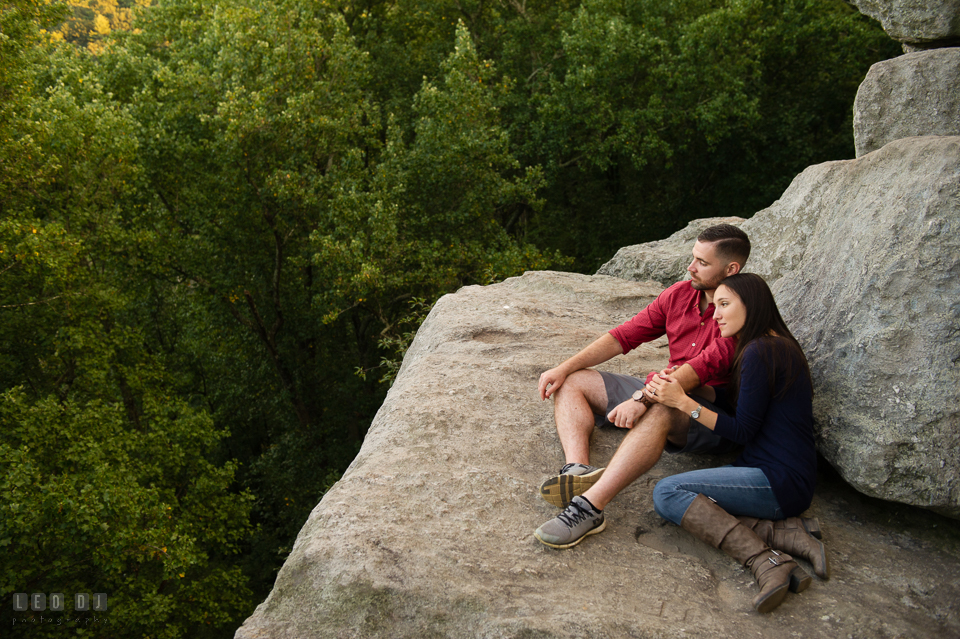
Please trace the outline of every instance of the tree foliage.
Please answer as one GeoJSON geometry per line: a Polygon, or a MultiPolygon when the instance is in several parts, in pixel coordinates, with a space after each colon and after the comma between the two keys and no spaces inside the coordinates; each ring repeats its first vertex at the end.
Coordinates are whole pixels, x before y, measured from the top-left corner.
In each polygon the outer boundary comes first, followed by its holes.
{"type": "Polygon", "coordinates": [[[663,2],[648,0],[627,4],[605,0],[585,0],[563,33],[564,70],[550,74],[547,87],[537,87],[532,98],[538,112],[526,116],[534,133],[524,151],[546,168],[548,202],[535,237],[577,256],[581,267],[593,270],[612,255],[612,247],[662,238],[697,217],[736,215],[747,217],[771,203],[801,170],[814,162],[852,156],[852,100],[868,66],[879,56],[896,55],[895,43],[849,6],[827,0],[764,0],[663,2]]]}
{"type": "MultiPolygon", "coordinates": [[[[437,298],[464,285],[493,283],[529,269],[570,268],[591,272],[623,244],[656,239],[703,215],[750,214],[772,201],[804,165],[852,155],[850,112],[854,93],[869,64],[897,52],[878,28],[839,0],[589,0],[546,3],[400,0],[163,0],[154,4],[99,0],[72,8],[30,0],[4,0],[0,23],[0,488],[8,497],[0,507],[0,599],[14,592],[108,592],[111,625],[83,630],[89,636],[185,637],[228,636],[266,593],[308,512],[354,457],[417,326],[437,298]]],[[[63,629],[25,626],[15,633],[54,634],[63,629]]]]}
{"type": "MultiPolygon", "coordinates": [[[[140,174],[135,122],[129,110],[106,95],[84,53],[64,47],[47,48],[35,13],[8,31],[16,41],[17,56],[5,72],[19,81],[8,86],[1,125],[4,169],[0,182],[0,425],[0,490],[6,496],[0,508],[0,592],[9,602],[13,592],[108,592],[113,611],[110,626],[88,631],[97,636],[203,636],[247,610],[250,592],[236,556],[249,532],[250,495],[234,486],[235,462],[222,460],[221,442],[227,433],[185,390],[180,374],[153,340],[155,331],[165,329],[151,311],[150,287],[132,267],[132,254],[142,238],[124,223],[125,211],[136,208],[140,174]]],[[[2,619],[11,636],[62,634],[63,626],[16,626],[7,605],[2,619]]],[[[83,629],[90,615],[80,614],[64,625],[83,629]]]]}
{"type": "Polygon", "coordinates": [[[63,40],[97,53],[103,52],[107,37],[113,30],[132,30],[138,9],[148,7],[152,0],[74,0],[70,5],[70,15],[50,33],[54,40],[63,40]]]}

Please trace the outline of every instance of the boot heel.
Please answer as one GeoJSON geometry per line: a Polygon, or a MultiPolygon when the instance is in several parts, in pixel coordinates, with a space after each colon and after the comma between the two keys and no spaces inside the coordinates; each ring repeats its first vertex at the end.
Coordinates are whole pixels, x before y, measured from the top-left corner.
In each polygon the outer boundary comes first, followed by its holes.
{"type": "Polygon", "coordinates": [[[791,572],[790,577],[789,590],[794,593],[799,593],[805,590],[812,582],[812,578],[802,567],[798,566],[791,572]]]}
{"type": "Polygon", "coordinates": [[[802,524],[807,533],[820,541],[822,538],[822,534],[818,518],[801,518],[802,524]]]}

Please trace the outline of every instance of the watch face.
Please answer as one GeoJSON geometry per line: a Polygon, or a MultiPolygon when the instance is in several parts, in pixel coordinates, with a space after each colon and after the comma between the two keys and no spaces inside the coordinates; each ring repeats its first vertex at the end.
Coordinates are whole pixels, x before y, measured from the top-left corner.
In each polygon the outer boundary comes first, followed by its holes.
{"type": "Polygon", "coordinates": [[[642,400],[644,396],[643,395],[642,390],[638,390],[633,393],[632,398],[632,399],[636,401],[640,401],[642,400]]]}

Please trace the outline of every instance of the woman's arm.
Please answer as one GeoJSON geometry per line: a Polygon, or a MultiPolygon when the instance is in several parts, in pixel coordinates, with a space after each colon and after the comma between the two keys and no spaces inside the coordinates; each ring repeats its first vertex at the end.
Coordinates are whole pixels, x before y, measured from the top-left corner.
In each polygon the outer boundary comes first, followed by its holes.
{"type": "Polygon", "coordinates": [[[685,393],[679,381],[674,376],[657,374],[651,379],[650,384],[655,388],[656,393],[652,395],[648,394],[651,400],[690,414],[700,406],[701,408],[697,421],[713,431],[719,414],[702,406],[697,401],[685,393]]]}
{"type": "MultiPolygon", "coordinates": [[[[720,415],[709,409],[703,408],[697,421],[725,438],[742,444],[751,441],[763,426],[770,400],[770,392],[767,382],[767,369],[755,346],[751,344],[747,348],[741,364],[740,375],[740,386],[737,401],[737,410],[734,416],[720,415]]],[[[657,376],[650,382],[658,392],[650,399],[689,413],[697,408],[697,401],[683,393],[682,388],[669,376],[657,376]]]]}

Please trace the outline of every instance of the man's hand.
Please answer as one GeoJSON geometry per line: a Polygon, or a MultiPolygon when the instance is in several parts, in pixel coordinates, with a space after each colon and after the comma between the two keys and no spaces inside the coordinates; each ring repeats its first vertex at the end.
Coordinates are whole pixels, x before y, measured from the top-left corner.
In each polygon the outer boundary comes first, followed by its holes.
{"type": "Polygon", "coordinates": [[[540,398],[544,400],[552,396],[562,385],[568,376],[580,370],[592,367],[607,361],[617,355],[622,354],[622,348],[615,338],[606,332],[600,337],[577,354],[556,367],[541,374],[538,387],[540,398]]]}
{"type": "MultiPolygon", "coordinates": [[[[664,376],[669,375],[673,375],[679,367],[679,364],[671,367],[666,368],[660,371],[652,371],[646,375],[646,379],[651,379],[657,375],[664,376]]],[[[644,390],[652,391],[652,387],[647,384],[644,390]]]]}
{"type": "Polygon", "coordinates": [[[628,399],[617,406],[607,415],[607,419],[617,427],[629,429],[633,428],[648,408],[639,402],[632,399],[628,399]]]}
{"type": "Polygon", "coordinates": [[[545,400],[558,390],[565,380],[568,375],[558,367],[549,370],[541,374],[538,387],[539,393],[541,400],[545,400]]]}

